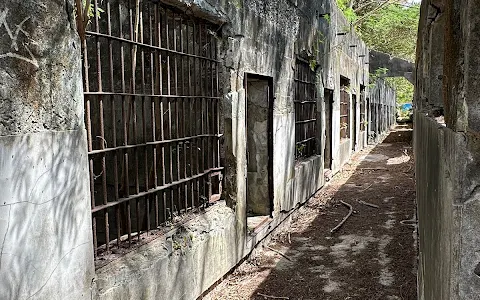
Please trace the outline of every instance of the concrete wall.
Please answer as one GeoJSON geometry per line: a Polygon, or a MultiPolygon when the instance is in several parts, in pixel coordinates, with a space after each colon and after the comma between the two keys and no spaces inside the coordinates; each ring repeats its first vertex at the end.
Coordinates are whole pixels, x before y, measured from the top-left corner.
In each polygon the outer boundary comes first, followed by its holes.
{"type": "Polygon", "coordinates": [[[479,5],[468,1],[426,1],[422,1],[417,54],[415,102],[415,145],[418,213],[420,242],[419,299],[477,299],[480,292],[480,256],[478,249],[480,238],[478,231],[480,224],[480,195],[478,194],[480,153],[477,116],[480,112],[478,105],[479,89],[478,91],[480,33],[478,28],[480,24],[479,5]]]}
{"type": "Polygon", "coordinates": [[[94,276],[89,189],[86,137],[84,129],[80,47],[72,14],[72,1],[49,1],[47,5],[38,1],[14,0],[0,3],[0,261],[0,299],[91,299],[91,283],[94,276]]]}
{"type": "MultiPolygon", "coordinates": [[[[343,16],[330,1],[234,1],[217,0],[209,2],[217,12],[208,12],[203,1],[191,2],[207,19],[225,21],[219,34],[219,51],[224,68],[222,80],[224,125],[223,159],[225,168],[224,181],[224,197],[227,205],[215,206],[200,219],[210,229],[198,230],[195,224],[188,224],[171,238],[160,239],[98,270],[96,281],[96,299],[127,299],[141,295],[146,298],[159,298],[168,294],[170,299],[193,299],[227,272],[300,204],[304,202],[324,185],[323,156],[325,133],[323,90],[328,88],[334,91],[332,135],[333,143],[333,172],[337,172],[353,153],[351,141],[341,152],[339,128],[340,76],[350,79],[350,98],[354,93],[359,100],[360,85],[368,86],[368,50],[363,42],[352,32],[343,16]],[[245,103],[247,94],[245,83],[246,74],[258,74],[272,79],[274,96],[273,111],[273,184],[274,196],[273,219],[252,236],[247,233],[247,136],[245,103]],[[315,61],[317,78],[318,100],[317,107],[321,126],[318,135],[319,154],[299,162],[295,162],[295,116],[293,100],[293,84],[295,61],[298,56],[315,61]],[[184,247],[175,250],[175,239],[181,240],[191,232],[200,234],[184,247]],[[143,257],[143,253],[156,257],[154,264],[143,257]],[[155,278],[173,278],[166,281],[155,281],[155,278]],[[329,12],[330,18],[320,17],[329,12]],[[342,32],[346,35],[336,35],[342,32]]],[[[356,115],[356,132],[360,132],[360,106],[358,100],[356,107],[351,107],[351,123],[356,115]]],[[[366,135],[357,135],[357,151],[366,143],[366,135]]]]}
{"type": "MultiPolygon", "coordinates": [[[[350,95],[360,95],[360,85],[368,86],[368,49],[349,27],[333,1],[298,0],[262,1],[256,0],[166,1],[219,25],[218,48],[222,64],[223,130],[224,199],[196,218],[94,271],[88,166],[83,110],[80,46],[74,23],[72,1],[45,5],[32,1],[14,1],[0,5],[0,31],[9,28],[0,38],[0,238],[0,281],[2,296],[11,299],[194,299],[231,269],[261,241],[291,215],[292,211],[324,185],[323,157],[325,144],[325,120],[324,89],[333,90],[332,151],[332,171],[337,172],[353,153],[366,145],[366,135],[357,135],[356,139],[340,143],[340,76],[350,79],[350,95]],[[274,95],[273,114],[273,185],[274,197],[273,218],[253,235],[247,233],[247,198],[246,99],[245,74],[259,74],[272,79],[274,95]],[[317,107],[320,125],[318,133],[318,155],[295,162],[295,115],[293,101],[294,64],[298,55],[315,63],[318,94],[317,107]]],[[[350,132],[360,132],[360,104],[351,107],[351,123],[357,124],[350,132]]],[[[378,92],[379,99],[393,96],[384,89],[378,92]]]]}
{"type": "Polygon", "coordinates": [[[369,101],[368,126],[367,124],[368,132],[368,139],[369,143],[375,143],[381,139],[381,137],[385,135],[395,123],[396,101],[396,97],[395,90],[391,87],[390,87],[386,81],[382,79],[378,79],[370,90],[369,97],[369,101]]]}

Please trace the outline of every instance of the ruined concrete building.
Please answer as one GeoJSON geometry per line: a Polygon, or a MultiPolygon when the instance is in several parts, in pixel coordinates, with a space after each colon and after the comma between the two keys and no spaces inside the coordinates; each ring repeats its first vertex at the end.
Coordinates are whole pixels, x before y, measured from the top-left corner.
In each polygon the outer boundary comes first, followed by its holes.
{"type": "MultiPolygon", "coordinates": [[[[332,0],[259,0],[114,0],[92,1],[90,12],[76,9],[74,0],[56,1],[11,0],[0,3],[0,288],[3,299],[195,299],[243,259],[261,241],[287,221],[292,212],[324,185],[327,178],[340,170],[353,153],[374,142],[394,124],[395,93],[383,80],[369,84],[369,50],[353,31],[332,0]]],[[[431,268],[474,268],[475,222],[464,225],[454,216],[462,203],[473,207],[460,217],[470,220],[477,202],[464,200],[466,196],[476,198],[475,155],[468,155],[475,144],[475,134],[468,135],[466,128],[476,129],[475,112],[464,115],[470,100],[448,102],[448,129],[417,112],[418,138],[424,133],[435,140],[417,147],[417,152],[430,151],[429,160],[419,161],[433,166],[420,178],[447,178],[459,202],[448,211],[436,208],[437,216],[443,215],[451,223],[432,223],[433,228],[471,228],[460,251],[471,253],[466,261],[449,260],[453,264],[430,264],[431,268]],[[467,174],[450,170],[465,161],[467,174]],[[466,152],[457,154],[449,150],[451,145],[461,145],[466,152]],[[456,182],[468,177],[468,193],[456,182]]],[[[460,91],[466,87],[453,69],[463,60],[465,76],[475,73],[461,54],[473,60],[473,49],[450,49],[458,55],[447,67],[452,69],[444,82],[460,91]]],[[[446,245],[456,246],[453,240],[440,235],[429,254],[441,257],[446,245]]],[[[427,76],[435,73],[441,58],[433,55],[422,60],[432,66],[427,76]]],[[[428,19],[428,30],[436,34],[443,27],[428,19]]],[[[446,42],[463,35],[459,28],[454,26],[446,42]]],[[[442,198],[448,192],[428,188],[442,198]]],[[[471,42],[476,36],[468,35],[463,38],[471,42]]],[[[433,94],[434,87],[422,91],[433,94]]],[[[464,94],[473,100],[475,94],[464,94]]],[[[467,14],[472,21],[477,17],[467,14]]]]}

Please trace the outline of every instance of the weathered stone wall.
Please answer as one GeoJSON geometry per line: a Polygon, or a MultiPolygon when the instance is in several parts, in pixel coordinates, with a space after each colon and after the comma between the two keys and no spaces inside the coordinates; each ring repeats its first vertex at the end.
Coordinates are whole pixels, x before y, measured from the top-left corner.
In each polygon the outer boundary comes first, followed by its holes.
{"type": "Polygon", "coordinates": [[[417,53],[415,104],[415,143],[418,211],[420,243],[419,292],[419,299],[476,299],[480,293],[480,284],[479,269],[480,256],[478,249],[480,238],[477,231],[480,225],[480,197],[478,193],[480,153],[478,138],[478,98],[480,94],[478,88],[480,32],[478,28],[480,21],[478,4],[471,1],[422,1],[417,53]]]}
{"type": "Polygon", "coordinates": [[[91,283],[94,276],[87,156],[86,135],[84,130],[80,46],[73,17],[73,1],[46,1],[13,0],[0,2],[0,289],[1,299],[91,299],[91,283]]]}

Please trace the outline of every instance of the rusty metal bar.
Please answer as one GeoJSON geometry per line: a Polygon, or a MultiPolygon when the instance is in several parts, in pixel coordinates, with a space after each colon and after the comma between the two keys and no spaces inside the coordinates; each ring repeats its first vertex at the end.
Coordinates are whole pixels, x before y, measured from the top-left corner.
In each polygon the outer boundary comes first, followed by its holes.
{"type": "Polygon", "coordinates": [[[295,153],[295,158],[298,159],[304,157],[308,157],[316,154],[316,139],[318,122],[316,109],[317,101],[315,82],[315,72],[310,69],[309,63],[305,60],[298,58],[296,61],[296,66],[294,74],[294,82],[295,86],[294,95],[295,117],[295,142],[296,146],[295,153]]]}
{"type": "Polygon", "coordinates": [[[213,199],[211,193],[221,191],[220,183],[213,176],[221,177],[220,148],[221,128],[219,86],[219,71],[216,42],[211,25],[158,2],[141,2],[137,9],[135,0],[121,0],[121,6],[111,0],[100,1],[93,1],[94,15],[87,31],[86,40],[82,43],[85,107],[85,122],[87,130],[93,235],[95,256],[99,257],[111,251],[113,247],[123,248],[141,244],[143,235],[169,222],[175,222],[179,215],[205,207],[213,199]]]}

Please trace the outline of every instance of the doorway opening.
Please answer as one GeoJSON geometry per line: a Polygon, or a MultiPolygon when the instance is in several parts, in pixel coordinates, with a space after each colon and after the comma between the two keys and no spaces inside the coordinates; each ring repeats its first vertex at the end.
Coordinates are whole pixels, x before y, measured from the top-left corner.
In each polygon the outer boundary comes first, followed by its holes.
{"type": "Polygon", "coordinates": [[[273,100],[273,78],[251,74],[246,74],[245,78],[246,96],[246,116],[245,120],[246,124],[247,140],[247,194],[246,204],[247,215],[247,229],[249,234],[254,234],[271,219],[273,210],[273,100]]]}
{"type": "Polygon", "coordinates": [[[355,94],[352,94],[352,107],[353,113],[352,128],[353,132],[352,139],[351,144],[352,142],[352,150],[354,151],[356,150],[357,142],[357,116],[358,112],[357,107],[357,99],[355,94]]]}
{"type": "Polygon", "coordinates": [[[325,141],[324,162],[324,170],[331,170],[332,164],[332,132],[333,110],[333,90],[328,89],[324,89],[324,93],[325,115],[326,137],[325,141]]]}

